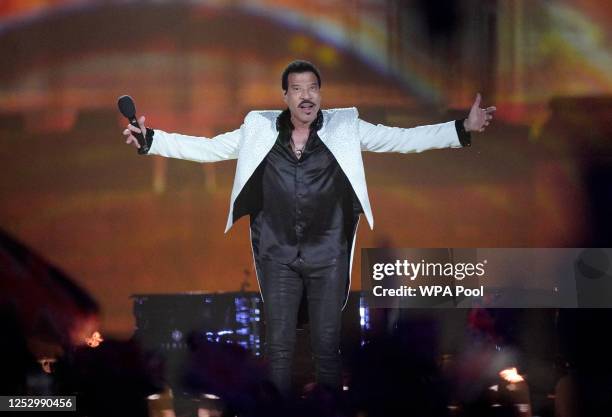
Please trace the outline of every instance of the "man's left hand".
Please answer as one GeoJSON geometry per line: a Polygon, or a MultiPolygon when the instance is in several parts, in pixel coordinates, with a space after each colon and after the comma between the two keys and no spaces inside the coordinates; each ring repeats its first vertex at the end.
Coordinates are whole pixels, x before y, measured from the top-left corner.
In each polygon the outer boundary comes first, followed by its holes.
{"type": "Polygon", "coordinates": [[[480,92],[479,94],[478,92],[476,98],[471,108],[468,117],[464,121],[464,127],[467,132],[475,131],[476,132],[483,132],[493,118],[493,114],[496,110],[495,106],[488,107],[485,109],[480,108],[481,98],[480,92]]]}

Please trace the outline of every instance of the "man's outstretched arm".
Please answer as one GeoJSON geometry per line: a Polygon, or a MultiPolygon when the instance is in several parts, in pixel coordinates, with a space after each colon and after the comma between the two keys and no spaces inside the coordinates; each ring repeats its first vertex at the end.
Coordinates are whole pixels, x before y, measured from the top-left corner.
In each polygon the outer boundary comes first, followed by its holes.
{"type": "Polygon", "coordinates": [[[146,118],[142,115],[138,121],[140,129],[130,125],[122,132],[126,137],[126,143],[131,144],[140,149],[137,139],[132,134],[132,132],[139,133],[142,131],[146,132],[146,139],[149,145],[149,155],[156,155],[199,162],[214,162],[232,159],[237,159],[240,142],[244,127],[244,124],[238,129],[209,138],[192,136],[175,133],[168,133],[162,130],[146,128],[144,123],[146,118]]]}
{"type": "Polygon", "coordinates": [[[471,132],[482,132],[492,119],[496,108],[492,106],[485,109],[480,108],[481,97],[478,93],[468,116],[464,119],[431,125],[426,125],[410,128],[389,127],[381,124],[374,125],[358,118],[358,129],[362,150],[377,152],[397,152],[401,153],[420,152],[430,149],[453,148],[471,145],[471,132]]]}

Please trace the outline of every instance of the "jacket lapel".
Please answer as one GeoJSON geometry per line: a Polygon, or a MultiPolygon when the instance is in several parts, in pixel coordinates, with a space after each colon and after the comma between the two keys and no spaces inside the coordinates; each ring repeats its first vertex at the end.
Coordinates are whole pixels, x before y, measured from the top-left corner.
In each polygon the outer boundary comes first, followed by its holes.
{"type": "Polygon", "coordinates": [[[352,109],[343,111],[330,110],[325,115],[324,127],[319,132],[319,136],[334,156],[339,165],[349,181],[361,205],[368,223],[373,227],[373,222],[369,200],[367,196],[367,192],[364,169],[359,141],[356,137],[357,133],[354,128],[353,121],[356,117],[352,109]]]}
{"type": "Polygon", "coordinates": [[[273,146],[277,136],[275,125],[276,118],[281,111],[269,111],[265,112],[250,112],[245,119],[245,128],[244,141],[240,148],[232,191],[230,201],[230,210],[226,224],[225,233],[227,233],[232,226],[234,221],[233,215],[234,211],[234,205],[240,193],[253,173],[273,146]]]}

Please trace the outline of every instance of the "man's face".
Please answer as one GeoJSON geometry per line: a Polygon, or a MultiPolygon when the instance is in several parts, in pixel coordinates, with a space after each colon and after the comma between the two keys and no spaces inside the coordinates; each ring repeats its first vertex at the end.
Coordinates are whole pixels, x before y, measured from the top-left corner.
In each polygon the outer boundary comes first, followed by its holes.
{"type": "Polygon", "coordinates": [[[290,111],[293,119],[304,124],[309,125],[312,121],[316,119],[320,106],[321,97],[316,75],[312,71],[300,73],[292,73],[288,75],[288,89],[284,94],[284,100],[290,111]]]}

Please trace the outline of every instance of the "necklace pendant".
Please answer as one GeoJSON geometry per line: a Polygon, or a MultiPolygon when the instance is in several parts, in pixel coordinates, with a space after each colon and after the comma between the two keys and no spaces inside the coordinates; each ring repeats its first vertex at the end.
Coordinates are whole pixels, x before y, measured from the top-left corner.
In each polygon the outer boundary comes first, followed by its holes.
{"type": "Polygon", "coordinates": [[[300,159],[303,153],[305,146],[305,145],[300,148],[299,148],[296,146],[294,141],[292,137],[291,140],[291,147],[293,150],[297,158],[300,159]]]}

